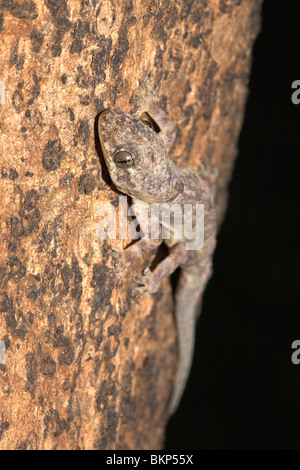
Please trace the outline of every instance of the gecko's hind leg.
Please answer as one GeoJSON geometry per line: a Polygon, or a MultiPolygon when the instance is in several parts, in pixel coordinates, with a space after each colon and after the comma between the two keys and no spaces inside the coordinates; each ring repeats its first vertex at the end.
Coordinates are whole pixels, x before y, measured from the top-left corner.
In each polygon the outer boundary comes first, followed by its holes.
{"type": "Polygon", "coordinates": [[[157,250],[162,241],[161,239],[148,239],[142,238],[132,245],[124,249],[114,249],[111,255],[114,261],[114,268],[116,273],[117,281],[117,285],[120,286],[122,282],[124,271],[126,268],[130,267],[133,262],[137,259],[144,256],[150,252],[156,253],[157,250]]]}
{"type": "Polygon", "coordinates": [[[162,261],[158,265],[153,272],[148,269],[144,270],[143,275],[135,275],[133,279],[138,286],[134,289],[134,294],[139,293],[143,295],[148,295],[157,292],[160,286],[162,279],[171,275],[180,265],[186,261],[188,254],[183,243],[180,243],[174,247],[169,255],[162,261]]]}

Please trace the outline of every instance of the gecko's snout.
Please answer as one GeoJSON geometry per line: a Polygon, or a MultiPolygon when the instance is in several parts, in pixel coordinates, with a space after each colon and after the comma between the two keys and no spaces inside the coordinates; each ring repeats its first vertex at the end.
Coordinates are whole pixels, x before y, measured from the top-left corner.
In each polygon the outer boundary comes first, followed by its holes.
{"type": "Polygon", "coordinates": [[[106,115],[111,111],[110,109],[107,109],[103,110],[100,114],[100,118],[102,118],[106,115]]]}
{"type": "Polygon", "coordinates": [[[113,116],[113,110],[107,109],[100,113],[98,124],[98,130],[101,146],[102,144],[102,149],[108,144],[111,142],[114,128],[114,120],[112,114],[113,116]]]}
{"type": "Polygon", "coordinates": [[[106,109],[100,113],[98,125],[100,133],[101,133],[102,129],[106,122],[107,124],[107,119],[111,111],[110,109],[106,109]]]}
{"type": "Polygon", "coordinates": [[[117,110],[107,109],[100,113],[99,120],[100,123],[109,122],[107,121],[111,122],[115,121],[118,116],[122,114],[121,112],[117,110]]]}
{"type": "Polygon", "coordinates": [[[116,167],[120,169],[126,170],[134,166],[135,161],[133,153],[129,149],[130,146],[127,145],[128,135],[132,136],[135,129],[132,125],[131,118],[124,113],[118,110],[113,110],[107,109],[102,112],[99,117],[98,129],[100,141],[104,157],[110,170],[114,170],[116,167]]]}
{"type": "Polygon", "coordinates": [[[120,126],[120,122],[119,124],[121,113],[117,110],[116,110],[107,109],[102,112],[101,113],[99,117],[99,121],[98,125],[100,137],[103,141],[111,140],[111,138],[115,132],[120,126]]]}

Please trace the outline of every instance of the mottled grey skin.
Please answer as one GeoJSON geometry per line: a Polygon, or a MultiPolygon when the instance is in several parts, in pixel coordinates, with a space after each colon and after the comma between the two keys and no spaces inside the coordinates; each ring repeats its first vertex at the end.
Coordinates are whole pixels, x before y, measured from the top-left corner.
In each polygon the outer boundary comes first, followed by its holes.
{"type": "MultiPolygon", "coordinates": [[[[140,84],[139,90],[141,95],[138,102],[141,113],[146,112],[156,123],[161,130],[158,134],[141,121],[123,112],[116,110],[107,110],[100,115],[99,124],[99,135],[104,156],[112,181],[121,192],[131,196],[136,207],[149,207],[154,203],[176,203],[181,205],[189,203],[203,203],[205,212],[204,223],[204,247],[200,250],[186,250],[185,239],[175,239],[171,226],[171,239],[163,241],[169,248],[169,256],[162,261],[153,272],[146,270],[142,276],[136,275],[133,280],[138,286],[135,290],[146,295],[157,291],[163,277],[168,276],[179,266],[181,270],[175,296],[175,315],[178,334],[178,351],[179,361],[176,379],[169,406],[169,413],[173,414],[178,406],[188,378],[193,357],[195,325],[203,291],[211,274],[211,260],[215,245],[215,234],[216,230],[213,195],[211,187],[203,178],[191,169],[177,165],[167,156],[175,137],[175,128],[167,116],[157,105],[150,84],[140,84]],[[129,168],[119,168],[115,162],[115,156],[118,151],[126,151],[132,160],[133,166],[129,168]]],[[[121,268],[127,267],[138,257],[158,246],[163,240],[141,239],[118,255],[121,268]]],[[[195,218],[194,211],[190,217],[195,218]]]]}

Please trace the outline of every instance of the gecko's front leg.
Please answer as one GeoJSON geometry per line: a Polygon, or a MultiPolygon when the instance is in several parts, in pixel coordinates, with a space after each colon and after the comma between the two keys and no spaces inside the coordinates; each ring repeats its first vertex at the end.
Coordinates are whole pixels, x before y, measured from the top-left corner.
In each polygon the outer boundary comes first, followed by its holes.
{"type": "Polygon", "coordinates": [[[139,116],[142,116],[143,112],[147,114],[155,121],[159,128],[158,134],[162,140],[164,144],[167,151],[169,151],[173,145],[176,135],[176,127],[173,122],[169,117],[159,106],[156,99],[154,90],[148,78],[144,80],[140,80],[138,83],[139,96],[136,97],[135,102],[138,107],[139,116]]]}
{"type": "Polygon", "coordinates": [[[151,236],[151,218],[149,212],[149,206],[141,201],[133,199],[133,204],[129,207],[128,214],[135,217],[131,222],[133,225],[129,234],[134,240],[139,236],[142,237],[128,247],[124,248],[119,245],[118,249],[113,249],[112,254],[114,268],[118,279],[117,284],[119,287],[122,283],[124,270],[129,268],[138,258],[145,258],[149,255],[154,256],[156,253],[159,246],[162,242],[162,232],[158,223],[156,223],[157,230],[155,231],[154,236],[151,236]],[[139,228],[138,234],[137,231],[138,226],[139,228]]]}

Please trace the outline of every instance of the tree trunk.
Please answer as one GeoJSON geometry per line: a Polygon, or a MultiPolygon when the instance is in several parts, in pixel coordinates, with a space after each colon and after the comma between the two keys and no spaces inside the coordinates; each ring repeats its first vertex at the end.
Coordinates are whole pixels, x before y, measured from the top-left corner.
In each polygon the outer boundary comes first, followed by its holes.
{"type": "Polygon", "coordinates": [[[99,220],[97,209],[103,203],[117,204],[119,195],[112,187],[101,153],[95,124],[98,113],[107,107],[134,113],[138,80],[150,73],[161,104],[179,128],[171,157],[175,162],[197,168],[202,161],[217,166],[220,174],[216,201],[218,223],[222,220],[226,206],[226,189],[232,170],[245,104],[251,59],[251,49],[259,29],[261,0],[128,0],[117,2],[106,0],[96,2],[69,0],[1,0],[0,5],[0,41],[1,47],[0,82],[1,165],[0,194],[1,249],[0,258],[0,338],[5,359],[0,366],[0,448],[6,449],[159,449],[163,444],[165,427],[168,419],[167,407],[176,368],[176,334],[172,312],[172,293],[169,280],[165,280],[157,294],[136,300],[131,297],[133,271],[139,273],[150,260],[137,260],[132,269],[127,270],[122,287],[117,289],[114,273],[109,266],[110,253],[117,240],[99,240],[96,231],[99,220]]]}

